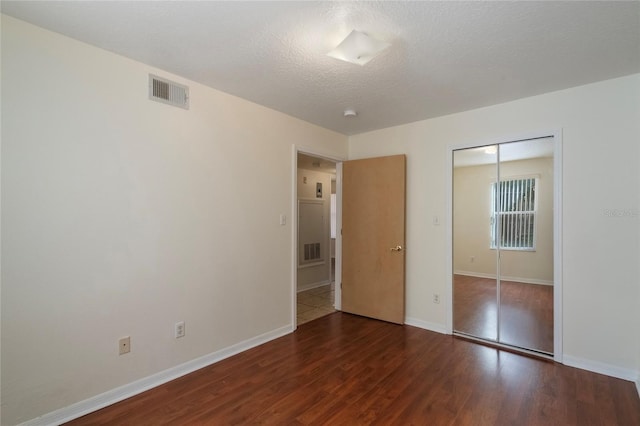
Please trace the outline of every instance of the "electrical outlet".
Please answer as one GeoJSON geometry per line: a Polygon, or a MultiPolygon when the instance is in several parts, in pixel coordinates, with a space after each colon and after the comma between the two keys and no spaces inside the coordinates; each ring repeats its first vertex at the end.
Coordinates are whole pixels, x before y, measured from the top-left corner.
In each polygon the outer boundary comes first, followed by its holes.
{"type": "Polygon", "coordinates": [[[176,338],[180,338],[185,336],[185,325],[184,321],[180,321],[180,322],[175,323],[174,336],[176,338]]]}
{"type": "Polygon", "coordinates": [[[435,304],[439,304],[440,302],[440,298],[439,294],[433,294],[433,303],[435,304]]]}
{"type": "Polygon", "coordinates": [[[130,352],[130,338],[131,337],[127,336],[122,338],[119,341],[119,355],[122,355],[130,352]]]}

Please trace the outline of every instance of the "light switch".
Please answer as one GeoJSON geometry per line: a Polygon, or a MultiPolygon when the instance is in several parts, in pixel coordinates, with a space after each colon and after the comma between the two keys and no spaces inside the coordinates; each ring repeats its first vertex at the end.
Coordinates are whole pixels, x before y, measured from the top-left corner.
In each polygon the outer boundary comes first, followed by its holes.
{"type": "Polygon", "coordinates": [[[434,226],[438,226],[440,224],[439,217],[437,216],[433,216],[433,224],[434,226]]]}
{"type": "Polygon", "coordinates": [[[279,218],[279,222],[282,226],[286,225],[286,215],[282,214],[280,214],[279,218]]]}

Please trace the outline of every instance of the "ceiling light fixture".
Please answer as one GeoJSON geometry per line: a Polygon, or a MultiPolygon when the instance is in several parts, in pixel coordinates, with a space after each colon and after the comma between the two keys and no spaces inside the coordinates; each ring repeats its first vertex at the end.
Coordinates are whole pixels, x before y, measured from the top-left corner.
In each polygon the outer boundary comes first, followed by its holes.
{"type": "Polygon", "coordinates": [[[359,31],[353,30],[336,48],[328,53],[328,56],[348,62],[360,65],[364,65],[384,50],[390,46],[390,43],[377,40],[359,31]]]}
{"type": "Polygon", "coordinates": [[[357,112],[355,110],[351,109],[346,109],[344,112],[344,117],[353,117],[357,116],[357,112]]]}

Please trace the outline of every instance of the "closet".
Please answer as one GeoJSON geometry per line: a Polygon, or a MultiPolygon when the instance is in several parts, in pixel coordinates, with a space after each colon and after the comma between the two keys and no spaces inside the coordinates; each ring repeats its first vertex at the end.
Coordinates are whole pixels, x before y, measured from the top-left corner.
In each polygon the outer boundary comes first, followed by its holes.
{"type": "Polygon", "coordinates": [[[454,334],[510,347],[548,357],[554,354],[554,216],[554,137],[544,137],[454,150],[452,174],[453,328],[454,334]]]}

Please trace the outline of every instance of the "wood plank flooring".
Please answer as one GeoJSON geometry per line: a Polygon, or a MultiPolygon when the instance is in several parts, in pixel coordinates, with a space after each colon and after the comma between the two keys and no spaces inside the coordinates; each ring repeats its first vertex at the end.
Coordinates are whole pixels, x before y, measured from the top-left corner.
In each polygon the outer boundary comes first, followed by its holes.
{"type": "MultiPolygon", "coordinates": [[[[501,342],[512,345],[546,352],[553,353],[553,286],[530,284],[508,281],[501,281],[501,301],[502,311],[500,337],[501,342]]],[[[497,336],[497,318],[496,279],[491,279],[459,275],[454,275],[454,329],[475,336],[495,340],[497,336]]]]}
{"type": "Polygon", "coordinates": [[[490,348],[452,337],[409,326],[402,326],[337,312],[300,326],[298,331],[215,364],[129,399],[73,421],[71,425],[115,424],[120,425],[219,425],[250,424],[289,425],[356,425],[360,424],[407,425],[640,425],[640,401],[634,385],[630,382],[490,348]]]}

